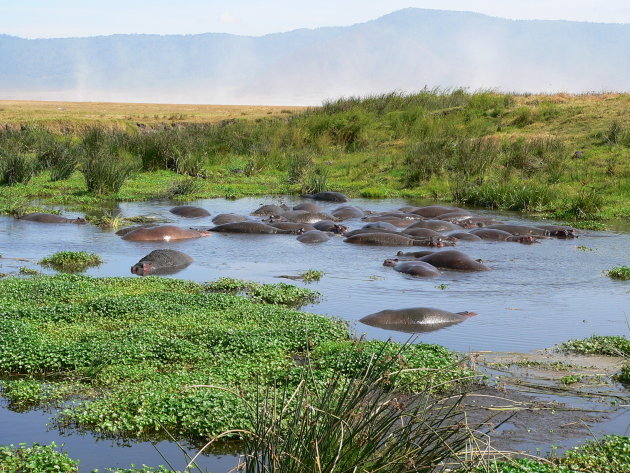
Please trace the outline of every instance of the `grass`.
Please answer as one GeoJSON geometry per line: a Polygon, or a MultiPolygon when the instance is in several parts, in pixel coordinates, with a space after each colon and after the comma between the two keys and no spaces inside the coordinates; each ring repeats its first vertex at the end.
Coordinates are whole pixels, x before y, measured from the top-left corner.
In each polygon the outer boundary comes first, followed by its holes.
{"type": "MultiPolygon", "coordinates": [[[[252,298],[221,292],[209,292],[211,286],[169,278],[95,278],[65,274],[0,280],[0,373],[3,377],[3,395],[8,399],[10,408],[22,410],[37,406],[59,406],[53,426],[86,429],[99,435],[162,438],[167,431],[176,438],[194,440],[252,426],[245,399],[250,403],[276,385],[296,390],[308,367],[311,390],[338,378],[344,383],[378,360],[396,359],[397,369],[412,369],[397,378],[396,389],[405,394],[429,389],[436,392],[460,386],[458,380],[472,374],[457,355],[440,346],[423,344],[411,345],[398,357],[399,345],[353,340],[344,322],[322,316],[300,312],[285,306],[261,302],[268,295],[275,302],[290,302],[293,292],[284,285],[258,286],[252,298]],[[222,386],[220,390],[185,388],[194,385],[222,386]]],[[[251,283],[230,281],[212,289],[229,291],[251,287],[251,283]]]]}
{"type": "Polygon", "coordinates": [[[50,267],[58,271],[65,272],[81,272],[92,266],[98,266],[103,262],[97,254],[93,253],[89,253],[82,251],[60,251],[39,261],[39,265],[50,267]]]}
{"type": "Polygon", "coordinates": [[[604,273],[612,279],[619,280],[630,280],[630,267],[626,266],[617,266],[619,267],[614,267],[604,273]]]}
{"type": "Polygon", "coordinates": [[[594,336],[588,338],[564,342],[558,345],[558,349],[562,351],[583,354],[593,354],[615,356],[630,357],[630,340],[623,336],[594,336]]]}
{"type": "Polygon", "coordinates": [[[56,444],[53,441],[50,445],[44,445],[34,444],[30,446],[24,444],[5,446],[0,446],[0,471],[3,473],[77,473],[79,462],[70,458],[63,451],[59,450],[56,444]]]}
{"type": "Polygon", "coordinates": [[[105,200],[150,200],[166,196],[203,198],[296,193],[326,189],[363,197],[425,197],[488,207],[540,213],[576,222],[630,217],[630,167],[628,139],[630,127],[623,115],[630,105],[629,94],[567,95],[533,96],[437,89],[411,94],[397,93],[333,100],[317,108],[295,110],[290,114],[271,108],[258,114],[248,108],[223,108],[214,116],[211,108],[179,106],[128,104],[57,104],[57,113],[46,104],[17,113],[11,106],[0,112],[0,119],[17,126],[0,134],[0,148],[14,151],[25,159],[37,159],[38,167],[28,184],[0,185],[0,209],[8,208],[15,201],[69,205],[78,208],[98,207],[105,200]],[[114,157],[111,173],[103,163],[106,157],[114,157]],[[150,107],[169,109],[168,113],[149,113],[150,107]],[[182,126],[156,126],[172,119],[182,126]],[[83,179],[77,169],[99,177],[83,179]],[[191,176],[192,181],[179,184],[182,176],[191,176]],[[68,167],[59,170],[59,164],[68,161],[68,167]],[[111,184],[114,175],[122,181],[111,184]]]}

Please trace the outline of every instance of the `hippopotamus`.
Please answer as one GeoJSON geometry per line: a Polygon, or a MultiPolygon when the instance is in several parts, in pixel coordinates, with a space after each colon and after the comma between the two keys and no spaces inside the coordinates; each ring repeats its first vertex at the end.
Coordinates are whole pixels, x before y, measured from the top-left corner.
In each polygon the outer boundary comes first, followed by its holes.
{"type": "Polygon", "coordinates": [[[387,233],[399,235],[401,234],[399,231],[395,230],[391,230],[379,228],[360,228],[362,229],[357,229],[349,232],[344,235],[348,237],[360,234],[371,233],[387,233]]]}
{"type": "Polygon", "coordinates": [[[420,209],[420,207],[414,206],[405,206],[407,207],[398,208],[397,210],[401,212],[408,213],[412,213],[420,209]]]}
{"type": "Polygon", "coordinates": [[[35,212],[22,215],[19,219],[24,220],[42,223],[63,223],[86,224],[87,222],[86,218],[81,217],[73,219],[67,218],[59,215],[46,213],[35,212]]]}
{"type": "Polygon", "coordinates": [[[435,219],[449,222],[453,223],[458,224],[462,221],[475,217],[471,212],[460,210],[449,212],[442,214],[435,217],[435,219]]]}
{"type": "Polygon", "coordinates": [[[170,209],[170,212],[174,214],[182,217],[191,218],[195,218],[206,217],[212,215],[207,210],[200,207],[185,205],[177,206],[170,209]]]}
{"type": "Polygon", "coordinates": [[[420,258],[420,260],[429,263],[438,268],[465,271],[488,271],[491,269],[479,261],[473,259],[469,256],[457,250],[445,250],[443,251],[435,252],[429,255],[420,258]]]}
{"type": "Polygon", "coordinates": [[[495,229],[504,231],[516,236],[523,235],[530,235],[534,236],[543,237],[547,236],[547,232],[544,230],[537,227],[522,225],[498,224],[493,224],[484,228],[495,229]]]}
{"type": "Polygon", "coordinates": [[[460,226],[446,221],[438,220],[425,220],[423,221],[418,221],[408,226],[407,229],[418,228],[427,228],[438,232],[447,231],[460,230],[463,228],[460,226]]]}
{"type": "Polygon", "coordinates": [[[283,204],[279,205],[271,204],[269,205],[263,205],[253,212],[251,215],[260,216],[267,216],[269,215],[276,216],[290,210],[287,206],[283,204]]]}
{"type": "Polygon", "coordinates": [[[224,224],[208,229],[208,231],[217,232],[238,233],[261,234],[291,234],[295,232],[291,230],[284,230],[264,223],[249,221],[247,222],[237,222],[224,224]]]}
{"type": "Polygon", "coordinates": [[[330,213],[339,220],[344,220],[356,218],[361,218],[365,216],[365,212],[357,207],[351,206],[343,206],[335,209],[330,213]]]}
{"type": "Polygon", "coordinates": [[[433,205],[431,206],[427,206],[418,208],[415,210],[413,210],[410,212],[428,218],[434,218],[439,215],[443,214],[457,210],[461,210],[461,209],[454,207],[441,206],[437,205],[433,205]]]}
{"type": "Polygon", "coordinates": [[[337,234],[341,234],[341,235],[345,234],[350,230],[347,226],[339,224],[329,220],[321,220],[321,221],[314,223],[313,226],[315,229],[326,232],[331,232],[337,234]]]}
{"type": "Polygon", "coordinates": [[[212,219],[212,222],[216,224],[216,225],[220,225],[228,223],[234,223],[248,221],[249,219],[248,217],[241,215],[230,213],[225,213],[223,214],[219,214],[212,219]]]}
{"type": "Polygon", "coordinates": [[[173,274],[185,268],[193,262],[193,258],[186,254],[172,249],[159,249],[153,251],[139,260],[135,265],[131,267],[131,273],[143,276],[151,274],[173,274]]]}
{"type": "Polygon", "coordinates": [[[337,202],[348,202],[349,198],[343,194],[338,192],[324,191],[326,192],[321,192],[313,194],[305,194],[300,197],[306,198],[310,198],[316,200],[322,201],[337,202]]]}
{"type": "Polygon", "coordinates": [[[578,233],[577,229],[569,226],[547,225],[537,225],[537,229],[538,228],[545,230],[547,235],[559,238],[578,238],[578,233]]]}
{"type": "Polygon", "coordinates": [[[472,228],[476,228],[485,227],[491,225],[500,224],[504,223],[504,222],[488,217],[471,217],[459,221],[457,224],[467,229],[472,228]]]}
{"type": "Polygon", "coordinates": [[[322,210],[322,209],[318,204],[310,202],[305,202],[297,205],[292,208],[292,210],[303,210],[309,212],[314,212],[314,213],[323,211],[322,210]]]}
{"type": "Polygon", "coordinates": [[[403,228],[409,225],[410,221],[406,219],[394,217],[387,217],[378,215],[378,216],[365,217],[360,220],[373,223],[375,222],[385,222],[397,227],[403,228]]]}
{"type": "MultiPolygon", "coordinates": [[[[425,218],[419,215],[414,214],[410,213],[398,212],[388,212],[386,213],[381,213],[377,214],[377,218],[378,217],[386,219],[399,219],[415,221],[421,220],[425,220],[425,218]]],[[[407,222],[410,223],[412,222],[407,222]]]]}
{"type": "Polygon", "coordinates": [[[401,257],[410,258],[421,258],[428,255],[435,253],[434,251],[426,250],[422,251],[412,252],[407,252],[399,251],[397,252],[397,256],[401,257]]]}
{"type": "Polygon", "coordinates": [[[418,277],[435,277],[440,275],[440,273],[436,267],[428,263],[420,261],[411,261],[401,262],[396,259],[386,259],[383,264],[385,266],[392,266],[396,271],[418,277]]]}
{"type": "Polygon", "coordinates": [[[448,239],[449,238],[454,238],[458,240],[469,241],[481,241],[482,239],[478,236],[474,234],[468,232],[460,231],[456,231],[447,234],[448,239]]]}
{"type": "Polygon", "coordinates": [[[298,236],[297,240],[303,243],[319,243],[328,241],[331,237],[331,233],[318,230],[313,230],[304,233],[298,236]]]}
{"type": "Polygon", "coordinates": [[[159,225],[157,224],[147,224],[143,225],[137,225],[123,228],[115,232],[116,235],[120,236],[124,236],[129,233],[138,229],[143,228],[151,228],[159,225]]]}
{"type": "Polygon", "coordinates": [[[302,223],[307,223],[312,224],[318,222],[322,220],[335,220],[336,218],[326,213],[320,212],[314,213],[301,210],[286,211],[279,216],[293,222],[302,223]]]}
{"type": "Polygon", "coordinates": [[[396,226],[391,223],[387,222],[377,221],[375,222],[371,222],[363,226],[362,229],[377,229],[388,230],[396,232],[398,231],[396,226]]]}
{"type": "Polygon", "coordinates": [[[380,233],[368,233],[358,234],[345,238],[344,242],[355,244],[360,244],[382,246],[424,246],[427,242],[424,240],[419,240],[400,234],[378,232],[380,233]]]}
{"type": "Polygon", "coordinates": [[[142,227],[128,233],[121,238],[128,241],[173,241],[177,240],[197,238],[210,235],[208,232],[199,230],[187,229],[171,225],[161,225],[153,227],[142,227]]]}
{"type": "Polygon", "coordinates": [[[426,228],[408,228],[401,231],[401,233],[406,234],[412,236],[428,238],[431,237],[441,237],[441,234],[433,230],[426,228]]]}
{"type": "Polygon", "coordinates": [[[268,224],[271,226],[283,230],[287,230],[295,234],[301,234],[315,229],[315,227],[311,225],[307,224],[291,222],[273,222],[268,224]]]}
{"type": "Polygon", "coordinates": [[[364,317],[359,321],[365,324],[380,328],[405,332],[429,332],[453,325],[461,322],[470,317],[478,315],[477,313],[467,311],[454,313],[438,309],[420,307],[422,308],[412,308],[393,310],[384,310],[364,317]]]}
{"type": "Polygon", "coordinates": [[[468,231],[473,234],[479,237],[483,240],[497,241],[516,242],[527,244],[534,243],[536,242],[536,238],[531,235],[513,235],[505,231],[491,228],[479,228],[468,231]]]}

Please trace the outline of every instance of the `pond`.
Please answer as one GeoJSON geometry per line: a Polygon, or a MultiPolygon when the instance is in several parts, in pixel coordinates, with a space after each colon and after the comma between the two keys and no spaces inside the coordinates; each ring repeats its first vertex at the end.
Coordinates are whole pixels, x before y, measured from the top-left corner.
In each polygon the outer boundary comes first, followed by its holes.
{"type": "MultiPolygon", "coordinates": [[[[582,231],[578,239],[544,239],[533,245],[504,242],[458,242],[456,248],[476,259],[481,258],[493,271],[477,273],[446,271],[439,277],[428,279],[407,277],[382,264],[403,248],[351,245],[336,237],[322,244],[302,244],[292,235],[251,235],[215,233],[208,237],[178,242],[128,242],[108,231],[91,225],[49,225],[0,217],[0,273],[10,273],[25,265],[48,274],[55,272],[36,265],[38,260],[57,251],[85,251],[98,253],[105,263],[85,273],[94,276],[130,276],[130,267],[142,257],[157,248],[173,248],[193,256],[195,263],[172,277],[204,282],[227,276],[270,283],[282,281],[315,289],[324,296],[318,304],[307,306],[303,310],[339,317],[350,322],[356,334],[372,338],[408,341],[409,334],[369,327],[357,321],[364,316],[381,310],[414,307],[433,307],[455,312],[469,310],[480,314],[459,324],[433,332],[419,334],[417,339],[429,343],[437,343],[461,352],[485,350],[525,352],[547,347],[569,339],[600,335],[627,335],[630,312],[630,283],[611,280],[603,272],[611,267],[630,264],[630,226],[618,225],[615,231],[582,231]],[[320,270],[325,273],[321,281],[309,284],[277,278],[283,275],[297,275],[310,269],[320,270]]],[[[92,438],[71,434],[67,437],[43,433],[46,416],[39,412],[19,414],[0,408],[0,444],[55,440],[65,443],[72,456],[82,459],[84,468],[136,464],[159,464],[164,462],[150,444],[134,444],[133,448],[120,448],[112,441],[95,443],[92,438]]],[[[175,203],[165,201],[121,203],[113,211],[121,216],[151,215],[184,227],[212,226],[211,217],[192,219],[177,217],[168,211],[175,203]]],[[[211,211],[212,215],[231,212],[248,215],[262,204],[283,202],[292,206],[304,200],[291,196],[232,200],[215,199],[190,202],[211,211]]],[[[374,211],[391,210],[419,203],[398,199],[370,200],[354,199],[351,203],[374,211]]],[[[477,210],[477,214],[494,217],[509,223],[529,224],[535,222],[516,214],[477,210]]],[[[176,446],[164,443],[159,448],[170,449],[166,455],[181,456],[176,446]]],[[[358,220],[343,222],[353,230],[365,224],[358,220]]],[[[341,204],[319,203],[327,212],[341,204]]],[[[214,472],[229,470],[213,463],[214,472]]],[[[235,463],[230,456],[221,459],[235,463]]]]}

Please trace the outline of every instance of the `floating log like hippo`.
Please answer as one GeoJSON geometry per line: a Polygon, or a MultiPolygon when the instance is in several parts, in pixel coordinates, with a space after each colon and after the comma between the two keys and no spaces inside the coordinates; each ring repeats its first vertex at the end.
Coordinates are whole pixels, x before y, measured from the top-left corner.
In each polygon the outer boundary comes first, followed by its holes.
{"type": "Polygon", "coordinates": [[[260,216],[276,216],[280,215],[285,212],[289,211],[289,209],[286,205],[282,204],[280,205],[270,204],[268,205],[263,205],[253,212],[251,215],[260,216]]]}
{"type": "Polygon", "coordinates": [[[338,192],[324,191],[326,192],[321,192],[314,194],[305,194],[301,196],[304,198],[309,198],[320,201],[339,202],[348,202],[349,198],[343,194],[338,192]]]}
{"type": "Polygon", "coordinates": [[[460,230],[463,228],[460,226],[446,221],[438,220],[424,220],[415,222],[408,226],[407,229],[420,228],[427,228],[438,232],[460,230]]]}
{"type": "Polygon", "coordinates": [[[177,206],[170,209],[170,212],[174,214],[182,217],[191,218],[197,218],[206,217],[212,215],[207,210],[200,207],[185,205],[177,206]]]}
{"type": "Polygon", "coordinates": [[[159,249],[153,251],[138,261],[135,265],[131,267],[131,273],[143,276],[154,274],[173,274],[185,268],[193,262],[193,258],[186,254],[172,249],[159,249]]]}
{"type": "Polygon", "coordinates": [[[380,233],[370,233],[356,234],[345,239],[344,242],[355,244],[359,244],[381,246],[426,246],[426,240],[418,240],[402,234],[378,232],[380,233]]]}
{"type": "Polygon", "coordinates": [[[315,227],[309,224],[298,223],[292,222],[274,222],[268,224],[271,226],[283,230],[287,230],[294,234],[301,234],[315,229],[315,227]]]}
{"type": "Polygon", "coordinates": [[[313,230],[304,233],[298,236],[297,240],[303,243],[319,243],[328,241],[331,237],[331,233],[318,230],[313,230]]]}
{"type": "Polygon", "coordinates": [[[351,206],[343,206],[339,207],[331,212],[332,215],[339,220],[344,220],[356,218],[361,218],[365,216],[365,212],[357,207],[351,206]]]}
{"type": "Polygon", "coordinates": [[[339,224],[329,220],[323,220],[313,224],[313,227],[318,230],[326,232],[330,232],[341,235],[345,234],[350,230],[347,226],[339,224]]]}
{"type": "Polygon", "coordinates": [[[153,227],[142,227],[128,233],[121,238],[128,241],[171,241],[197,238],[210,235],[205,231],[186,229],[171,225],[160,225],[153,227]]]}
{"type": "Polygon", "coordinates": [[[295,233],[291,230],[284,230],[273,226],[258,222],[251,222],[238,222],[219,225],[209,229],[207,231],[216,232],[236,233],[259,234],[288,234],[295,233]]]}
{"type": "Polygon", "coordinates": [[[318,204],[310,202],[305,202],[297,205],[292,208],[292,210],[303,210],[309,212],[320,212],[323,210],[322,209],[318,204]]]}
{"type": "Polygon", "coordinates": [[[231,213],[222,213],[224,214],[219,214],[212,219],[212,222],[216,225],[220,225],[230,223],[234,223],[247,221],[250,219],[247,217],[242,215],[231,213]]]}
{"type": "Polygon", "coordinates": [[[550,236],[560,238],[578,238],[578,230],[574,228],[569,226],[547,225],[538,225],[537,227],[546,231],[547,235],[550,236]]]}
{"type": "Polygon", "coordinates": [[[293,222],[302,223],[307,223],[312,224],[318,222],[322,220],[336,220],[336,218],[331,215],[322,212],[318,212],[314,213],[301,210],[286,211],[279,216],[293,222]]]}
{"type": "Polygon", "coordinates": [[[488,271],[491,269],[479,261],[473,259],[469,256],[457,250],[445,250],[443,251],[435,252],[429,255],[420,258],[420,260],[428,263],[438,268],[443,269],[466,271],[488,271]]]}
{"type": "Polygon", "coordinates": [[[60,215],[45,213],[36,212],[34,213],[29,213],[22,216],[18,218],[22,220],[37,222],[42,223],[65,223],[84,224],[88,223],[86,219],[81,217],[72,219],[64,217],[60,215]]]}
{"type": "Polygon", "coordinates": [[[544,237],[549,234],[543,229],[536,227],[524,225],[498,224],[493,224],[484,228],[495,229],[504,231],[516,236],[526,235],[530,235],[540,237],[544,237]]]}
{"type": "Polygon", "coordinates": [[[440,275],[440,273],[436,267],[428,263],[421,261],[404,261],[402,262],[397,259],[388,259],[384,261],[383,265],[393,267],[396,271],[417,277],[435,277],[440,275]]]}
{"type": "Polygon", "coordinates": [[[418,332],[428,332],[436,330],[456,324],[478,314],[469,311],[454,313],[438,309],[420,307],[422,308],[413,308],[393,310],[384,310],[364,317],[359,321],[365,324],[384,329],[415,333],[418,332]]]}
{"type": "Polygon", "coordinates": [[[434,218],[445,213],[460,210],[462,210],[458,208],[445,206],[434,205],[430,206],[421,207],[411,211],[411,213],[417,214],[422,216],[426,218],[434,218]]]}
{"type": "Polygon", "coordinates": [[[448,238],[455,238],[456,240],[469,241],[482,241],[482,239],[478,236],[474,234],[468,232],[460,231],[456,231],[447,234],[448,238]]]}

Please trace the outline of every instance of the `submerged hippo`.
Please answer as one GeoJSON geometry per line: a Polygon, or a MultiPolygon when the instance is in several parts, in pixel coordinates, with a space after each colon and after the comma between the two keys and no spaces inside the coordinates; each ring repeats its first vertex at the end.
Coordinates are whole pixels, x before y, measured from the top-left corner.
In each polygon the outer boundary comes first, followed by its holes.
{"type": "Polygon", "coordinates": [[[408,228],[401,231],[401,233],[412,236],[425,238],[434,237],[438,238],[443,236],[439,232],[426,228],[408,228]]]}
{"type": "Polygon", "coordinates": [[[260,216],[276,216],[288,211],[290,210],[286,205],[282,204],[280,205],[270,204],[268,205],[263,205],[253,212],[251,215],[260,216]]]}
{"type": "Polygon", "coordinates": [[[286,230],[294,234],[301,234],[316,229],[315,227],[309,224],[290,222],[273,222],[268,224],[271,226],[282,230],[286,230]]]}
{"type": "Polygon", "coordinates": [[[380,246],[422,246],[426,245],[426,240],[415,239],[405,235],[386,232],[381,232],[377,233],[364,233],[358,234],[345,238],[344,242],[355,244],[373,245],[380,246]]]}
{"type": "Polygon", "coordinates": [[[182,217],[191,218],[195,218],[206,217],[212,215],[207,210],[200,207],[185,205],[177,206],[170,209],[170,212],[174,214],[182,217]]]}
{"type": "Polygon", "coordinates": [[[186,254],[172,249],[159,249],[153,251],[138,261],[135,265],[131,267],[131,273],[143,276],[151,274],[173,274],[185,268],[193,262],[193,258],[186,254]]]}
{"type": "Polygon", "coordinates": [[[443,250],[445,251],[435,252],[429,255],[419,258],[423,261],[429,263],[438,268],[445,269],[465,271],[488,271],[491,269],[479,261],[473,259],[469,256],[457,250],[443,250]]]}
{"type": "Polygon", "coordinates": [[[282,213],[280,216],[285,219],[289,221],[300,223],[307,223],[312,224],[318,222],[322,220],[336,220],[336,218],[326,213],[320,212],[315,213],[301,210],[294,210],[282,213]]]}
{"type": "Polygon", "coordinates": [[[456,231],[447,234],[448,239],[449,238],[455,238],[456,240],[469,241],[482,241],[482,239],[478,236],[474,234],[462,231],[456,231]]]}
{"type": "Polygon", "coordinates": [[[332,211],[331,214],[336,218],[340,220],[344,220],[356,218],[361,218],[365,216],[365,212],[357,207],[351,206],[342,206],[332,211]]]}
{"type": "Polygon", "coordinates": [[[466,229],[475,228],[486,227],[490,225],[503,224],[504,222],[488,217],[471,217],[460,221],[456,223],[466,229]]]}
{"type": "Polygon", "coordinates": [[[338,192],[324,191],[326,192],[321,192],[314,194],[305,194],[301,196],[304,198],[310,198],[316,200],[322,201],[337,202],[348,202],[349,198],[343,194],[338,192]]]}
{"type": "Polygon", "coordinates": [[[295,233],[291,230],[284,230],[267,224],[256,222],[251,222],[238,222],[219,225],[209,229],[208,231],[215,232],[239,233],[260,234],[288,234],[295,233]]]}
{"type": "Polygon", "coordinates": [[[435,277],[440,275],[440,273],[436,267],[428,263],[421,261],[404,261],[402,262],[396,259],[388,259],[384,261],[383,265],[393,267],[396,271],[417,277],[435,277]]]}
{"type": "Polygon", "coordinates": [[[408,226],[407,229],[418,228],[427,228],[433,230],[437,232],[459,230],[463,228],[460,226],[446,221],[438,220],[425,220],[416,222],[408,226]]]}
{"type": "Polygon", "coordinates": [[[544,230],[537,227],[530,226],[524,225],[502,224],[496,224],[485,227],[491,229],[495,229],[504,231],[516,236],[525,235],[530,235],[534,236],[543,237],[547,236],[547,232],[544,230]]]}
{"type": "Polygon", "coordinates": [[[297,237],[297,240],[303,243],[319,243],[328,241],[331,237],[331,233],[318,230],[312,230],[302,234],[297,237]]]}
{"type": "Polygon", "coordinates": [[[574,228],[569,226],[549,225],[538,225],[537,227],[545,231],[548,236],[560,238],[578,238],[578,230],[574,228]]]}
{"type": "Polygon", "coordinates": [[[450,312],[439,309],[420,307],[422,308],[413,308],[393,310],[384,310],[364,317],[359,321],[365,324],[384,329],[401,331],[406,332],[428,332],[436,330],[456,324],[478,314],[467,311],[455,313],[450,312]]]}
{"type": "Polygon", "coordinates": [[[151,228],[159,225],[157,224],[147,224],[143,225],[137,225],[123,228],[115,232],[116,235],[121,236],[121,237],[126,235],[131,232],[141,228],[151,228]]]}
{"type": "Polygon", "coordinates": [[[326,232],[331,232],[337,234],[341,234],[341,235],[345,234],[350,230],[347,226],[339,224],[329,220],[323,220],[313,224],[313,227],[318,230],[326,232]]]}
{"type": "Polygon", "coordinates": [[[423,250],[425,251],[409,252],[398,251],[397,254],[398,257],[407,258],[421,258],[425,256],[432,254],[436,252],[429,250],[423,250]]]}
{"type": "Polygon", "coordinates": [[[441,214],[435,217],[435,219],[440,220],[446,221],[457,224],[461,222],[475,217],[471,212],[458,210],[456,211],[448,212],[444,214],[441,214]]]}
{"type": "Polygon", "coordinates": [[[42,223],[65,223],[84,224],[88,223],[86,219],[81,217],[73,219],[67,218],[59,215],[44,213],[37,212],[33,213],[29,213],[22,216],[18,218],[22,220],[37,222],[42,223]]]}
{"type": "Polygon", "coordinates": [[[536,237],[529,235],[513,235],[510,233],[502,230],[490,228],[480,228],[471,230],[468,232],[479,237],[483,240],[512,242],[516,242],[526,244],[537,243],[536,237]]]}
{"type": "Polygon", "coordinates": [[[210,235],[207,231],[203,231],[183,228],[171,225],[161,225],[153,227],[142,227],[128,233],[121,238],[128,241],[171,241],[197,238],[210,235]]]}
{"type": "Polygon", "coordinates": [[[222,213],[224,214],[219,214],[212,219],[212,222],[216,225],[220,225],[228,223],[232,223],[248,221],[250,219],[247,217],[242,215],[231,213],[222,213]]]}
{"type": "Polygon", "coordinates": [[[455,207],[450,207],[444,206],[435,205],[431,206],[420,207],[410,212],[422,216],[426,218],[434,218],[439,215],[458,210],[462,210],[455,207]]]}
{"type": "Polygon", "coordinates": [[[310,212],[320,212],[323,210],[322,209],[318,204],[310,202],[305,202],[297,205],[292,208],[292,210],[302,210],[310,212]]]}
{"type": "Polygon", "coordinates": [[[396,226],[389,222],[379,221],[374,221],[376,222],[371,222],[363,226],[362,229],[370,229],[387,230],[391,231],[398,232],[398,230],[396,226]]]}

